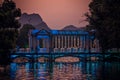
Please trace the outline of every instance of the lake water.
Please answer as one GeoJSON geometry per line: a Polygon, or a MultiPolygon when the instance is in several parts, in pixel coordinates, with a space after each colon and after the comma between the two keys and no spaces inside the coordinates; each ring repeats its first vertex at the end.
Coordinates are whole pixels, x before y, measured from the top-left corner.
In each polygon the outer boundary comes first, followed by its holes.
{"type": "Polygon", "coordinates": [[[118,62],[109,62],[93,61],[86,61],[88,62],[80,61],[82,62],[72,63],[59,63],[61,62],[57,63],[55,62],[51,63],[47,62],[42,63],[38,62],[34,63],[11,63],[10,68],[10,80],[120,80],[120,63],[118,62]]]}

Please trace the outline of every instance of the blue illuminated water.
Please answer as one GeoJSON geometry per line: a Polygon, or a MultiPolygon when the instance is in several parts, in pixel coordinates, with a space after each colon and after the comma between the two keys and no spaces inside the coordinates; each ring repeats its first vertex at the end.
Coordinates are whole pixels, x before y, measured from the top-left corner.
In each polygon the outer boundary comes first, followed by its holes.
{"type": "Polygon", "coordinates": [[[57,63],[53,62],[51,63],[47,62],[43,63],[35,62],[37,63],[11,63],[10,68],[10,72],[11,80],[120,80],[119,78],[120,70],[120,63],[118,62],[108,62],[92,61],[82,62],[84,61],[80,62],[74,63],[57,63]]]}

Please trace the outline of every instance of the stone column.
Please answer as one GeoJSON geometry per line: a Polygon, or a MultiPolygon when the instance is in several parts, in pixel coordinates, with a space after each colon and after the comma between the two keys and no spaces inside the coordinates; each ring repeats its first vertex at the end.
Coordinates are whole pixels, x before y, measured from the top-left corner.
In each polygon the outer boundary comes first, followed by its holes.
{"type": "Polygon", "coordinates": [[[58,36],[58,48],[60,48],[60,36],[58,36]]]}
{"type": "Polygon", "coordinates": [[[34,37],[32,35],[32,51],[34,48],[34,37]]]}
{"type": "Polygon", "coordinates": [[[89,35],[89,49],[91,53],[91,40],[89,35]]]}
{"type": "Polygon", "coordinates": [[[75,36],[75,48],[77,48],[77,36],[75,36]]]}
{"type": "Polygon", "coordinates": [[[47,48],[47,39],[45,37],[44,42],[45,40],[45,44],[44,48],[47,48]]]}
{"type": "Polygon", "coordinates": [[[56,41],[56,48],[58,48],[58,36],[56,36],[57,40],[56,41]]]}
{"type": "Polygon", "coordinates": [[[39,44],[39,40],[37,40],[37,46],[41,46],[39,44]]]}
{"type": "Polygon", "coordinates": [[[80,38],[80,45],[81,43],[80,47],[82,48],[83,42],[82,35],[80,38]]]}
{"type": "Polygon", "coordinates": [[[55,48],[57,48],[57,36],[55,36],[55,48]]]}
{"type": "Polygon", "coordinates": [[[90,52],[92,48],[92,40],[90,38],[90,52]]]}
{"type": "Polygon", "coordinates": [[[68,35],[67,38],[68,36],[67,41],[68,41],[67,44],[67,48],[70,48],[70,44],[69,46],[70,42],[69,44],[70,40],[70,37],[68,35]]]}
{"type": "Polygon", "coordinates": [[[35,52],[35,40],[34,35],[32,40],[33,44],[33,49],[35,52]]]}
{"type": "Polygon", "coordinates": [[[29,49],[31,46],[31,38],[29,34],[28,37],[28,41],[29,39],[28,45],[29,43],[29,49]]]}
{"type": "Polygon", "coordinates": [[[64,48],[65,47],[66,49],[67,45],[66,36],[64,36],[65,44],[64,48]]]}
{"type": "Polygon", "coordinates": [[[86,35],[86,49],[88,52],[89,48],[89,37],[90,36],[86,35]]]}
{"type": "Polygon", "coordinates": [[[62,38],[61,42],[62,40],[62,49],[63,47],[63,35],[62,38]]]}
{"type": "Polygon", "coordinates": [[[52,38],[52,48],[55,48],[55,39],[53,35],[52,38]]]}
{"type": "Polygon", "coordinates": [[[35,51],[37,51],[37,38],[35,36],[35,51]]]}
{"type": "Polygon", "coordinates": [[[63,35],[63,49],[65,45],[64,37],[63,35]]]}
{"type": "Polygon", "coordinates": [[[75,37],[75,36],[73,36],[73,46],[75,49],[75,42],[76,44],[75,37]]]}
{"type": "Polygon", "coordinates": [[[84,36],[82,34],[82,49],[84,49],[84,36]]]}
{"type": "Polygon", "coordinates": [[[71,40],[70,47],[73,47],[73,36],[71,36],[71,40]]]}
{"type": "Polygon", "coordinates": [[[83,50],[85,47],[85,38],[83,34],[83,50]]]}
{"type": "Polygon", "coordinates": [[[46,52],[48,52],[48,47],[49,49],[48,45],[49,46],[48,42],[48,38],[46,38],[46,52]]]}
{"type": "Polygon", "coordinates": [[[86,50],[86,35],[84,35],[84,50],[86,50]]]}
{"type": "Polygon", "coordinates": [[[79,48],[81,48],[81,36],[79,36],[79,48]]]}
{"type": "Polygon", "coordinates": [[[45,46],[45,40],[43,39],[42,38],[43,42],[42,40],[43,45],[43,49],[45,46]]]}
{"type": "Polygon", "coordinates": [[[31,52],[32,44],[32,37],[29,33],[29,48],[31,52]]]}
{"type": "Polygon", "coordinates": [[[100,52],[100,49],[99,40],[97,40],[97,44],[96,42],[98,50],[96,51],[100,52]]]}
{"type": "Polygon", "coordinates": [[[59,48],[59,45],[60,41],[59,43],[60,39],[60,36],[56,36],[57,38],[57,48],[59,48]]]}
{"type": "Polygon", "coordinates": [[[70,47],[71,49],[72,45],[71,47],[72,41],[72,36],[70,36],[69,48],[70,47]]]}
{"type": "Polygon", "coordinates": [[[74,36],[72,36],[72,49],[74,46],[74,36]]]}
{"type": "Polygon", "coordinates": [[[77,37],[77,47],[78,49],[80,45],[78,44],[80,44],[79,40],[80,42],[79,37],[78,35],[77,37]]]}

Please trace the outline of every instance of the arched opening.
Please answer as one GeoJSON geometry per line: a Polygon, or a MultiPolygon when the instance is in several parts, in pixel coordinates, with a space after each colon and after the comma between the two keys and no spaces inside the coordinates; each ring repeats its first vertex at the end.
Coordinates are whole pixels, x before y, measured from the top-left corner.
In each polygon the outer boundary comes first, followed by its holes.
{"type": "Polygon", "coordinates": [[[17,58],[13,59],[13,62],[18,63],[22,63],[29,62],[29,58],[25,57],[15,57],[17,58]]]}
{"type": "Polygon", "coordinates": [[[37,36],[37,41],[38,39],[37,45],[37,49],[38,53],[45,52],[49,52],[49,44],[50,46],[49,41],[49,36],[44,35],[40,36],[41,35],[37,36]]]}
{"type": "Polygon", "coordinates": [[[89,61],[97,61],[101,59],[97,56],[89,56],[91,57],[87,57],[86,60],[89,61]]]}
{"type": "Polygon", "coordinates": [[[50,60],[46,57],[38,57],[38,62],[48,62],[50,60]]]}

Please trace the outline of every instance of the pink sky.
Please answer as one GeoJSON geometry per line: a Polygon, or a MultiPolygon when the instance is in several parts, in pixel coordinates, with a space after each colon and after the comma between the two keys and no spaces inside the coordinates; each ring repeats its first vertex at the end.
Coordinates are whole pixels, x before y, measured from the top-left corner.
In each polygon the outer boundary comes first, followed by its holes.
{"type": "Polygon", "coordinates": [[[16,3],[17,7],[21,8],[23,14],[25,12],[30,14],[33,13],[38,13],[42,18],[48,25],[50,28],[55,29],[60,29],[68,25],[74,25],[78,27],[82,27],[86,25],[87,23],[88,22],[84,22],[80,23],[81,21],[85,19],[84,14],[84,13],[88,12],[89,8],[88,9],[88,4],[89,4],[91,0],[14,0],[16,3]]]}

